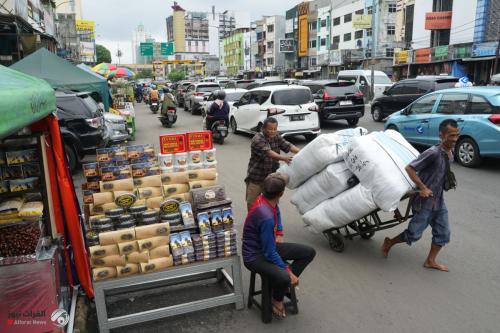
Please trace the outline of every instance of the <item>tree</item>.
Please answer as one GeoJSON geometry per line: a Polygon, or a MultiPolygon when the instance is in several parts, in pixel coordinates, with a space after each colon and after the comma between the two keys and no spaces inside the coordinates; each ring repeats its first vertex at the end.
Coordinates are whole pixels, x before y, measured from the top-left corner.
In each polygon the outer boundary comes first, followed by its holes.
{"type": "Polygon", "coordinates": [[[147,78],[153,78],[153,74],[152,70],[148,69],[142,69],[137,72],[135,77],[136,79],[147,78]]]}
{"type": "Polygon", "coordinates": [[[112,60],[110,51],[105,47],[101,45],[97,44],[96,47],[96,62],[99,63],[105,62],[106,63],[111,63],[112,60]]]}
{"type": "Polygon", "coordinates": [[[185,78],[185,72],[183,68],[179,68],[181,69],[174,69],[168,74],[168,78],[173,82],[175,82],[186,79],[185,78]]]}

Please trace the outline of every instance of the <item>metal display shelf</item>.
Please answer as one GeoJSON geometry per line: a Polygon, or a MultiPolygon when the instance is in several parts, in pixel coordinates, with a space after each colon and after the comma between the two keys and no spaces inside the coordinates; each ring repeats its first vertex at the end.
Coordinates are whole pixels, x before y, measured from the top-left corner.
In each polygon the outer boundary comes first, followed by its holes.
{"type": "Polygon", "coordinates": [[[207,261],[172,267],[163,271],[126,277],[94,282],[95,302],[96,306],[100,333],[108,333],[111,329],[182,314],[234,303],[237,310],[244,309],[244,304],[240,260],[239,256],[234,256],[207,261]],[[161,287],[167,285],[177,285],[190,282],[206,280],[215,278],[219,281],[225,280],[232,288],[232,293],[165,307],[109,318],[106,303],[107,293],[114,295],[124,292],[128,292],[151,287],[161,287]],[[228,275],[228,271],[232,273],[232,277],[228,275]]]}

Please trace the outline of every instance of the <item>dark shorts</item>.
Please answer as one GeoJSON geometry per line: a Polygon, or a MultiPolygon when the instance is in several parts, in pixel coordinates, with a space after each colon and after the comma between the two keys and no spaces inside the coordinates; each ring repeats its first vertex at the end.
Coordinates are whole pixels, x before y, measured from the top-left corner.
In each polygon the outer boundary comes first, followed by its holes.
{"type": "Polygon", "coordinates": [[[450,242],[450,230],[448,220],[448,211],[445,206],[442,209],[438,210],[421,209],[420,211],[414,213],[413,217],[409,223],[407,229],[401,233],[401,239],[409,245],[414,242],[420,239],[425,229],[430,225],[432,230],[432,242],[439,246],[443,246],[450,242]]]}

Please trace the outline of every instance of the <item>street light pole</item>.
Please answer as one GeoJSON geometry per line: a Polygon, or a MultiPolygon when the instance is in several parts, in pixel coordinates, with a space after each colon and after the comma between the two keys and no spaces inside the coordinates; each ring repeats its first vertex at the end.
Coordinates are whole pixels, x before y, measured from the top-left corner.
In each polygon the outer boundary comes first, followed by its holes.
{"type": "Polygon", "coordinates": [[[376,50],[375,43],[376,34],[375,31],[375,14],[377,9],[378,1],[380,0],[373,0],[372,5],[372,16],[371,20],[372,40],[371,61],[371,68],[370,89],[370,100],[373,98],[374,94],[374,68],[375,58],[374,60],[376,50]]]}

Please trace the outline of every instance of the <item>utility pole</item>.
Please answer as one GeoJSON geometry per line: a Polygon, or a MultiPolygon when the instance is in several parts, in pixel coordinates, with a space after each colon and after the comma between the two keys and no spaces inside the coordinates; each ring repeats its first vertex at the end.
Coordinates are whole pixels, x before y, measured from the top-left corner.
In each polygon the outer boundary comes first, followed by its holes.
{"type": "Polygon", "coordinates": [[[499,57],[500,45],[500,15],[497,14],[497,43],[495,59],[493,71],[492,75],[496,74],[497,73],[497,69],[499,57]]]}
{"type": "Polygon", "coordinates": [[[371,56],[371,68],[370,89],[370,101],[373,99],[374,95],[374,70],[375,58],[374,60],[376,50],[375,45],[376,32],[375,31],[375,14],[377,10],[378,2],[380,0],[373,0],[372,5],[372,12],[371,25],[372,35],[371,56]]]}

